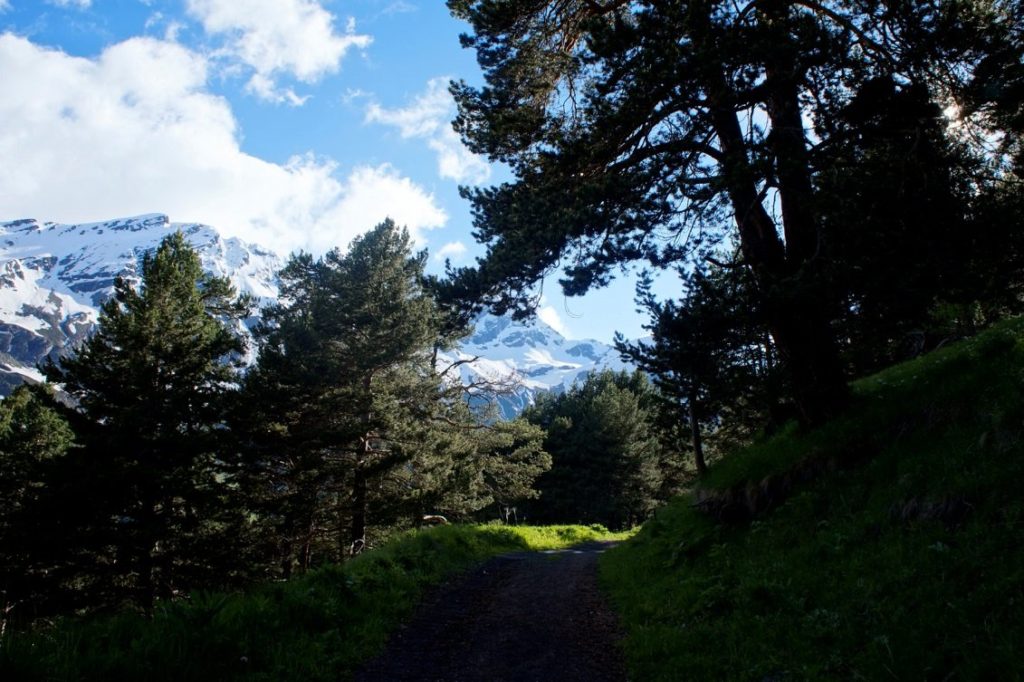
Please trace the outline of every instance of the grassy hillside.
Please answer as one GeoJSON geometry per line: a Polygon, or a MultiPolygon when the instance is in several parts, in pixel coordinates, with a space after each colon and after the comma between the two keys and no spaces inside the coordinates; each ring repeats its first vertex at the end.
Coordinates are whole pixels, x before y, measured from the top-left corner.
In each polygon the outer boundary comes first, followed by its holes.
{"type": "Polygon", "coordinates": [[[390,631],[412,610],[426,588],[490,556],[511,551],[555,549],[591,540],[619,538],[599,527],[561,526],[539,527],[447,526],[404,534],[386,545],[343,565],[320,569],[290,582],[267,585],[244,594],[198,594],[187,600],[164,604],[150,621],[134,614],[100,617],[86,621],[70,619],[38,634],[7,636],[0,647],[0,680],[182,681],[187,680],[344,680],[359,663],[380,651],[390,631]]]}
{"type": "Polygon", "coordinates": [[[855,383],[855,404],[846,416],[811,434],[784,433],[721,462],[699,490],[661,510],[634,539],[604,556],[601,575],[628,627],[626,652],[635,680],[885,680],[1020,679],[1024,674],[1024,334],[1024,322],[1016,320],[969,340],[855,383]]]}

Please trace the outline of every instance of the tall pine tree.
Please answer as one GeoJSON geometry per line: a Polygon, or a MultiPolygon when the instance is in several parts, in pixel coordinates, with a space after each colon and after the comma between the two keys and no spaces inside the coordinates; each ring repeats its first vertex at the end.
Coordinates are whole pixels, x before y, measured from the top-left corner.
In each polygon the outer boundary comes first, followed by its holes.
{"type": "Polygon", "coordinates": [[[73,355],[47,368],[48,379],[62,385],[93,428],[86,441],[95,468],[86,484],[106,491],[93,513],[96,567],[108,575],[109,582],[149,612],[158,597],[169,597],[182,590],[222,580],[229,571],[230,544],[224,542],[241,513],[225,500],[232,492],[224,461],[217,456],[223,446],[226,405],[236,378],[236,363],[231,362],[244,350],[244,343],[231,324],[246,312],[227,280],[205,275],[198,256],[181,232],[174,232],[142,259],[140,287],[122,278],[116,282],[115,296],[102,307],[97,330],[73,355]]]}
{"type": "Polygon", "coordinates": [[[249,462],[254,494],[262,500],[263,518],[270,526],[285,575],[296,565],[308,567],[318,546],[329,559],[356,553],[394,525],[407,525],[425,512],[450,510],[462,514],[480,507],[498,495],[518,493],[516,476],[502,478],[503,464],[520,457],[524,467],[543,466],[536,433],[483,424],[464,402],[457,374],[437,367],[437,352],[457,336],[449,315],[440,312],[424,275],[426,253],[413,253],[409,234],[389,220],[353,241],[347,254],[335,249],[317,260],[308,255],[294,255],[281,274],[283,303],[266,314],[265,342],[257,365],[247,379],[248,402],[256,408],[246,416],[252,436],[249,462]],[[508,449],[508,458],[486,459],[502,448],[508,449]]]}
{"type": "Polygon", "coordinates": [[[0,638],[9,623],[24,622],[53,611],[49,606],[59,599],[65,572],[61,570],[67,558],[64,543],[73,539],[62,532],[59,521],[67,509],[60,509],[69,502],[57,495],[58,479],[57,473],[74,442],[74,434],[67,422],[38,393],[39,389],[22,385],[0,403],[0,638]]]}
{"type": "MultiPolygon", "coordinates": [[[[460,112],[454,124],[472,150],[509,165],[514,179],[497,186],[464,190],[473,203],[476,236],[489,250],[477,267],[460,271],[460,280],[499,312],[532,308],[535,282],[562,269],[564,292],[574,296],[608,283],[619,264],[645,259],[656,266],[684,262],[702,240],[735,235],[757,286],[758,304],[790,376],[789,384],[804,423],[822,422],[844,405],[848,394],[832,320],[843,303],[828,286],[830,259],[848,255],[829,250],[826,207],[837,193],[822,182],[838,154],[861,130],[836,127],[834,121],[866,98],[881,79],[893,82],[896,98],[919,91],[932,103],[949,102],[972,77],[976,61],[991,47],[981,37],[1012,25],[1010,3],[949,0],[902,2],[667,0],[447,0],[451,11],[472,26],[462,43],[475,49],[486,83],[452,85],[460,112]]],[[[991,67],[997,78],[1019,71],[1020,41],[991,67]]],[[[928,200],[932,187],[918,184],[898,199],[909,206],[928,200]]],[[[913,258],[926,246],[912,229],[900,258],[913,258]]]]}

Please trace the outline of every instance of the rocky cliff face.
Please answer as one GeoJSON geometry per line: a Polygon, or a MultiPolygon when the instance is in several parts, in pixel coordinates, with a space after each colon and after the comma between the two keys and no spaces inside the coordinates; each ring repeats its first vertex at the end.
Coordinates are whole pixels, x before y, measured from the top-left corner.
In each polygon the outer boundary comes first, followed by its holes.
{"type": "Polygon", "coordinates": [[[498,402],[503,417],[510,419],[531,403],[537,392],[546,390],[563,391],[592,371],[606,368],[619,370],[627,368],[612,346],[593,340],[569,340],[538,319],[522,322],[486,314],[476,321],[475,332],[463,342],[459,350],[447,355],[448,360],[475,360],[460,366],[463,383],[470,387],[480,384],[498,387],[500,396],[498,402]]]}

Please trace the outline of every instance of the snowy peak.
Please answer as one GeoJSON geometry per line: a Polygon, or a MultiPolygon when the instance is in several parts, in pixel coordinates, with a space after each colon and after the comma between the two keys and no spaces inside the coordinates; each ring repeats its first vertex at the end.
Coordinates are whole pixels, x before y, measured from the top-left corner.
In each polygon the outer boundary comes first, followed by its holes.
{"type": "Polygon", "coordinates": [[[445,356],[449,361],[479,358],[475,361],[461,366],[463,383],[471,387],[478,384],[503,389],[499,404],[503,416],[510,419],[531,403],[537,391],[549,390],[560,392],[583,380],[590,372],[603,369],[621,370],[629,368],[613,347],[596,340],[569,340],[538,318],[517,322],[510,318],[484,314],[476,320],[474,333],[454,352],[445,356]]]}
{"type": "MultiPolygon", "coordinates": [[[[260,309],[277,301],[277,275],[284,261],[268,250],[235,238],[223,238],[211,226],[189,223],[172,223],[165,214],[149,214],[134,217],[82,224],[42,223],[33,219],[0,222],[0,396],[24,380],[42,380],[35,365],[48,356],[55,356],[87,337],[97,323],[99,307],[114,294],[114,281],[119,277],[138,280],[141,258],[174,230],[180,230],[197,251],[207,272],[230,279],[238,291],[253,296],[260,309]]],[[[513,417],[532,401],[538,390],[563,391],[595,369],[626,367],[612,347],[598,341],[567,339],[538,319],[523,321],[486,314],[477,319],[474,333],[456,350],[445,355],[440,361],[474,360],[459,366],[460,378],[471,394],[475,388],[501,389],[500,408],[504,417],[513,417]]],[[[259,320],[256,316],[238,330],[245,334],[259,320]]],[[[255,358],[255,348],[250,344],[249,361],[255,358]]]]}
{"type": "Polygon", "coordinates": [[[157,247],[164,237],[179,229],[198,252],[207,272],[229,278],[239,292],[252,295],[262,306],[277,299],[276,274],[283,264],[275,254],[237,239],[223,239],[211,226],[171,223],[167,215],[149,214],[135,217],[80,224],[63,224],[26,219],[0,223],[0,393],[21,380],[12,373],[38,381],[35,363],[83,340],[92,330],[98,318],[98,308],[114,294],[114,281],[119,277],[138,280],[141,256],[157,247]]]}

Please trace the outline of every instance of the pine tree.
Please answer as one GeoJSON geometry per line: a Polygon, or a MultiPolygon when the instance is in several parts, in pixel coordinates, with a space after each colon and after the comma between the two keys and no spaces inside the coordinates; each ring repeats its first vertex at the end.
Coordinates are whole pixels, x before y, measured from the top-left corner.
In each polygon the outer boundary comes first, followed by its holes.
{"type": "Polygon", "coordinates": [[[92,510],[97,528],[95,554],[104,556],[97,564],[112,572],[110,583],[124,586],[143,610],[151,611],[155,600],[195,586],[225,580],[230,571],[229,528],[239,520],[240,511],[225,501],[231,493],[225,462],[217,456],[223,450],[225,409],[236,378],[236,361],[245,345],[231,324],[245,313],[244,301],[236,300],[228,280],[205,275],[198,256],[179,231],[142,258],[140,288],[123,278],[116,280],[115,296],[102,307],[97,330],[72,356],[46,368],[49,379],[59,384],[77,403],[79,410],[94,428],[87,445],[95,465],[91,480],[81,482],[107,492],[101,508],[92,510]]]}
{"type": "Polygon", "coordinates": [[[253,444],[249,459],[253,487],[264,501],[264,517],[270,524],[285,575],[296,565],[308,567],[318,546],[331,559],[358,552],[393,525],[408,525],[424,513],[444,511],[465,515],[489,503],[494,494],[518,494],[514,480],[499,482],[503,465],[520,457],[524,466],[543,466],[535,432],[519,432],[482,422],[465,403],[457,375],[437,366],[437,351],[451,343],[461,326],[438,308],[424,272],[426,253],[413,254],[410,235],[389,220],[353,241],[347,254],[335,249],[317,260],[308,255],[295,255],[281,273],[283,303],[267,314],[266,340],[256,367],[247,379],[248,402],[258,408],[247,417],[253,444]],[[494,454],[500,448],[511,448],[505,460],[494,454]],[[333,534],[333,542],[325,546],[326,535],[333,534]]]}
{"type": "Polygon", "coordinates": [[[22,385],[0,403],[0,610],[0,638],[9,622],[27,621],[38,615],[52,612],[47,603],[56,601],[61,590],[59,566],[64,542],[71,539],[63,535],[54,520],[62,516],[57,506],[65,502],[55,495],[58,478],[55,473],[73,445],[74,434],[68,424],[34,388],[22,385]]]}
{"type": "Polygon", "coordinates": [[[717,266],[701,266],[690,272],[679,272],[687,288],[686,296],[678,301],[659,301],[652,291],[650,278],[643,278],[638,286],[638,303],[651,317],[645,328],[650,332],[650,337],[638,342],[631,342],[618,335],[615,344],[620,353],[652,377],[659,390],[657,403],[664,419],[662,430],[668,434],[687,433],[698,476],[707,472],[704,442],[706,432],[720,429],[727,416],[733,430],[743,427],[756,417],[748,412],[764,414],[768,407],[758,394],[774,374],[772,364],[773,347],[762,327],[750,295],[750,283],[744,270],[733,262],[717,266]]]}
{"type": "MultiPolygon", "coordinates": [[[[564,266],[563,290],[571,296],[608,283],[617,265],[644,259],[656,266],[681,264],[701,245],[735,235],[757,284],[758,304],[790,376],[790,386],[804,423],[818,423],[844,406],[848,395],[836,337],[830,323],[843,304],[829,287],[829,259],[847,255],[828,252],[824,209],[836,194],[823,191],[822,174],[830,171],[835,150],[850,144],[849,132],[831,124],[880,80],[890,77],[900,91],[922,90],[934,103],[958,96],[985,44],[978,38],[1011,21],[993,21],[1013,3],[960,2],[727,2],[723,0],[605,1],[448,0],[449,9],[473,28],[462,44],[475,49],[486,80],[485,86],[452,85],[460,112],[454,124],[472,150],[509,165],[514,180],[495,187],[464,190],[473,203],[476,236],[489,250],[477,267],[460,271],[462,281],[498,310],[528,311],[535,300],[533,284],[564,266]]],[[[1018,70],[1019,49],[992,65],[993,74],[1018,70]]]]}
{"type": "Polygon", "coordinates": [[[536,404],[523,412],[523,419],[545,429],[544,448],[552,458],[551,469],[537,480],[541,498],[528,506],[535,521],[574,523],[600,523],[613,528],[628,528],[646,519],[663,499],[666,464],[655,421],[653,387],[643,373],[616,373],[606,370],[589,375],[586,380],[559,395],[541,394],[536,404]]]}

